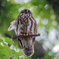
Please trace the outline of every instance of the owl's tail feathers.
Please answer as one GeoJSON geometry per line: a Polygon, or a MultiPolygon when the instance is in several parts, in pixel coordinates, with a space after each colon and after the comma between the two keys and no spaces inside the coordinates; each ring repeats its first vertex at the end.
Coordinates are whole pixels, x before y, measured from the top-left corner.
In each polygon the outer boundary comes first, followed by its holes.
{"type": "Polygon", "coordinates": [[[34,48],[29,49],[31,48],[24,48],[26,49],[22,49],[24,50],[24,53],[28,59],[29,56],[32,56],[34,52],[34,48]]]}
{"type": "MultiPolygon", "coordinates": [[[[24,52],[24,53],[28,59],[29,56],[32,56],[34,52],[34,45],[31,46],[33,47],[26,47],[29,45],[27,44],[28,45],[24,44],[25,46],[24,48],[23,45],[24,41],[22,44],[22,42],[18,37],[18,42],[19,40],[20,46],[23,48],[24,52]]],[[[26,42],[25,41],[25,43],[26,43],[26,42]]],[[[28,41],[28,43],[29,43],[29,42],[28,41]]]]}

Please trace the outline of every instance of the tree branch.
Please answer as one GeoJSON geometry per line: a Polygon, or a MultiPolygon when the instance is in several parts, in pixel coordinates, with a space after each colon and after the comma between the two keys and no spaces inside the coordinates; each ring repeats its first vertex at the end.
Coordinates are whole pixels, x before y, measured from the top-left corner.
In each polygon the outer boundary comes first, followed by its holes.
{"type": "Polygon", "coordinates": [[[18,35],[12,35],[12,39],[14,40],[18,38],[22,38],[29,37],[33,37],[40,36],[40,34],[22,34],[18,35]]]}

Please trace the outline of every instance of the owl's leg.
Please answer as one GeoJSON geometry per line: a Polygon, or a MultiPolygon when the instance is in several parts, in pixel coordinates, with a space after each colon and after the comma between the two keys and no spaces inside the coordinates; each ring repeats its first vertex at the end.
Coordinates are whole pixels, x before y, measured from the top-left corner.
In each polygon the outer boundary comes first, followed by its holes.
{"type": "Polygon", "coordinates": [[[23,49],[23,46],[21,41],[18,37],[18,40],[20,44],[20,45],[23,49]]]}

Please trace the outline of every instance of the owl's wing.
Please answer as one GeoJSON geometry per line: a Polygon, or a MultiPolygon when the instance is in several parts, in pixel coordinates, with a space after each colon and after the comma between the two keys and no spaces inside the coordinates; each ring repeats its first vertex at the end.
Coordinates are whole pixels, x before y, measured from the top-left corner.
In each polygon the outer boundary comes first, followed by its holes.
{"type": "Polygon", "coordinates": [[[17,20],[13,20],[15,21],[12,21],[10,27],[9,26],[8,31],[15,30],[17,27],[17,20]]]}
{"type": "MultiPolygon", "coordinates": [[[[34,21],[34,34],[37,34],[37,24],[35,19],[34,18],[35,23],[34,21]]],[[[35,37],[33,37],[32,44],[36,43],[35,42],[35,37]]]]}

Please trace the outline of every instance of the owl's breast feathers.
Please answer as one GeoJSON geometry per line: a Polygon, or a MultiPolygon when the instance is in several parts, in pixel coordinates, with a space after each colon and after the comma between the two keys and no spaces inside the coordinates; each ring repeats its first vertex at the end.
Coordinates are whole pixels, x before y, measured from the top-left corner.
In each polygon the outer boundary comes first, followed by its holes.
{"type": "Polygon", "coordinates": [[[32,15],[30,14],[19,14],[19,15],[16,20],[15,19],[12,23],[11,21],[11,24],[8,30],[11,31],[11,30],[15,30],[15,33],[18,35],[21,33],[25,34],[24,33],[36,34],[37,30],[36,26],[37,26],[36,22],[32,15]]]}
{"type": "MultiPolygon", "coordinates": [[[[8,31],[14,30],[16,34],[16,35],[25,34],[23,33],[28,34],[36,34],[37,32],[37,25],[35,20],[33,16],[31,15],[33,14],[26,14],[22,13],[18,15],[17,19],[12,22],[11,23],[10,27],[9,27],[8,31]]],[[[21,38],[17,39],[19,40],[20,44],[21,45],[23,49],[25,54],[27,57],[33,55],[34,51],[34,42],[35,38],[30,38],[32,39],[28,38],[24,38],[21,40],[20,41],[21,38]]]]}

